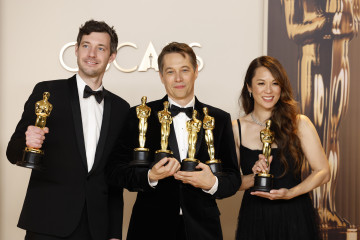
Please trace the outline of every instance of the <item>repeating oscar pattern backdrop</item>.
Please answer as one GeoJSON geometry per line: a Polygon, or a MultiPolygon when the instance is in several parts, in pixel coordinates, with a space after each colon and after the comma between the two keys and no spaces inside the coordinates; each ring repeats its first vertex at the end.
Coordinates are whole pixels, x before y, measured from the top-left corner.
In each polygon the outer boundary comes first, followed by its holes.
{"type": "MultiPolygon", "coordinates": [[[[315,126],[324,147],[331,169],[331,177],[330,182],[316,189],[311,193],[314,205],[317,209],[321,220],[323,230],[329,231],[329,235],[335,229],[346,232],[359,227],[360,223],[360,192],[358,187],[360,179],[357,173],[360,169],[360,165],[356,155],[360,144],[358,133],[357,123],[360,119],[358,94],[360,71],[358,67],[360,60],[359,56],[360,40],[358,36],[359,24],[359,0],[318,1],[314,0],[275,0],[269,1],[268,18],[268,55],[278,58],[289,74],[301,111],[311,119],[315,126]]],[[[306,165],[303,174],[308,174],[310,170],[306,165]]]]}

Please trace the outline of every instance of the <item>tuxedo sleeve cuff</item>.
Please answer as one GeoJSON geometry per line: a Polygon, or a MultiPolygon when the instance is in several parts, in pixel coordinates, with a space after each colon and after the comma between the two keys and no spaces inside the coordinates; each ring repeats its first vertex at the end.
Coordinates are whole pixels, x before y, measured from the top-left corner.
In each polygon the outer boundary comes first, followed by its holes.
{"type": "Polygon", "coordinates": [[[148,182],[151,187],[154,188],[157,186],[158,182],[159,181],[150,181],[149,177],[149,173],[150,171],[149,169],[147,176],[148,178],[148,182]]]}
{"type": "Polygon", "coordinates": [[[210,190],[206,191],[207,190],[203,190],[204,192],[209,194],[214,195],[218,189],[218,179],[216,176],[216,180],[213,186],[210,190]]]}

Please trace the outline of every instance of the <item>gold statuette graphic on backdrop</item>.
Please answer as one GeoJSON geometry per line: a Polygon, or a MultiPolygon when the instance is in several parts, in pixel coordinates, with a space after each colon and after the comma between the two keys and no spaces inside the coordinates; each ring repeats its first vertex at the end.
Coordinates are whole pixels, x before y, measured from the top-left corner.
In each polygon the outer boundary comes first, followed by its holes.
{"type": "Polygon", "coordinates": [[[197,112],[194,108],[191,120],[188,120],[186,125],[188,133],[188,158],[184,159],[181,164],[181,171],[196,171],[196,166],[198,165],[199,161],[200,160],[195,159],[197,136],[198,133],[201,129],[202,125],[202,121],[197,119],[197,112]]]}
{"type": "Polygon", "coordinates": [[[169,138],[172,121],[172,117],[170,111],[168,110],[169,108],[169,103],[170,102],[166,101],[162,104],[164,105],[164,109],[163,110],[158,112],[158,118],[161,125],[161,142],[160,140],[161,145],[161,149],[156,151],[155,154],[155,159],[153,165],[165,157],[171,157],[173,156],[173,152],[171,150],[167,150],[168,144],[168,138],[169,138]]]}
{"type": "MultiPolygon", "coordinates": [[[[339,171],[347,154],[340,154],[340,146],[346,144],[339,144],[340,140],[339,130],[346,115],[350,113],[351,106],[350,101],[352,93],[350,89],[352,79],[353,74],[350,65],[357,64],[358,60],[352,57],[357,55],[352,53],[351,43],[359,36],[360,16],[360,0],[323,0],[321,5],[317,0],[290,0],[281,2],[284,15],[283,20],[286,25],[287,35],[298,47],[297,71],[294,76],[297,76],[297,84],[298,99],[302,114],[306,115],[313,122],[326,154],[331,170],[330,181],[312,190],[312,198],[313,204],[320,216],[321,224],[325,229],[344,228],[349,230],[354,227],[347,219],[341,216],[336,207],[341,207],[345,202],[339,206],[336,202],[337,196],[336,187],[341,175],[339,171]]],[[[302,178],[306,178],[311,172],[311,165],[306,162],[302,172],[302,178]]],[[[273,40],[281,45],[283,40],[278,36],[273,40]]],[[[356,205],[345,206],[350,209],[356,205]]],[[[291,55],[285,53],[284,58],[291,55]]],[[[359,70],[354,70],[356,75],[359,70]]],[[[359,45],[355,42],[355,46],[359,45]]]]}
{"type": "MultiPolygon", "coordinates": [[[[24,167],[37,170],[43,170],[43,168],[42,159],[44,155],[44,151],[40,149],[28,147],[26,147],[24,151],[22,160],[17,162],[16,165],[23,167],[24,167]]],[[[35,126],[41,128],[41,129],[45,128],[47,117],[49,117],[53,107],[48,100],[50,96],[50,92],[44,92],[43,95],[43,99],[35,103],[35,113],[37,116],[35,124],[35,126]]]]}
{"type": "MultiPolygon", "coordinates": [[[[274,132],[270,130],[271,122],[271,120],[267,120],[266,123],[266,128],[260,131],[260,139],[263,144],[262,153],[265,157],[268,160],[271,155],[271,145],[274,141],[274,132]]],[[[263,173],[259,173],[255,175],[254,186],[251,191],[257,191],[270,192],[273,186],[273,175],[267,172],[263,173]]],[[[267,161],[267,165],[269,168],[269,161],[267,161]]]]}
{"type": "Polygon", "coordinates": [[[139,148],[135,148],[133,152],[133,160],[128,164],[132,166],[145,167],[149,166],[150,163],[148,159],[149,153],[149,149],[145,147],[146,138],[146,134],[148,126],[148,122],[147,120],[149,117],[151,113],[151,108],[146,105],[147,98],[148,97],[144,96],[141,99],[141,103],[140,105],[136,107],[136,113],[137,117],[139,120],[138,126],[139,132],[139,148]]]}
{"type": "Polygon", "coordinates": [[[215,152],[214,141],[213,130],[215,127],[215,121],[214,117],[208,115],[208,109],[209,108],[205,107],[203,108],[204,116],[203,123],[203,127],[205,131],[205,139],[208,149],[210,160],[206,161],[206,164],[209,165],[210,169],[212,170],[213,174],[217,175],[221,174],[222,171],[221,160],[217,159],[215,159],[215,152]]]}

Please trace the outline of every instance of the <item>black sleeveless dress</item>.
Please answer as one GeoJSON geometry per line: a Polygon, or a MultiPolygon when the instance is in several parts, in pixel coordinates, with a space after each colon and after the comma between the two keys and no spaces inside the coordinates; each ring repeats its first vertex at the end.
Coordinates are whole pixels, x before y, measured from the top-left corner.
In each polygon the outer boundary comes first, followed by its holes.
{"type": "MultiPolygon", "coordinates": [[[[304,194],[289,200],[273,200],[251,195],[249,189],[244,192],[238,219],[238,226],[236,236],[236,240],[311,240],[320,239],[319,234],[317,218],[309,194],[304,194]]],[[[274,189],[286,188],[289,189],[297,185],[301,182],[300,178],[296,178],[291,170],[293,168],[291,158],[288,158],[289,154],[285,154],[289,164],[289,171],[283,177],[279,178],[282,174],[284,169],[280,161],[278,149],[274,148],[272,150],[273,160],[271,164],[270,173],[274,175],[274,189]]],[[[258,159],[258,155],[262,153],[262,150],[252,150],[240,145],[240,165],[244,175],[252,174],[252,167],[258,159]]],[[[238,119],[239,131],[239,136],[241,141],[241,131],[240,122],[238,119]]]]}

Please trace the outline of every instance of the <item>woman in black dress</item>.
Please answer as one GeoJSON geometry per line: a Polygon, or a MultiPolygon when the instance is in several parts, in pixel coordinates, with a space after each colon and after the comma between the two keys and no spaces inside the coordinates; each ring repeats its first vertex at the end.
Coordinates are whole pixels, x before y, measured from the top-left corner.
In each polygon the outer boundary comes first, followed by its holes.
{"type": "Polygon", "coordinates": [[[291,86],[286,73],[277,59],[267,56],[263,56],[253,60],[247,71],[240,99],[246,115],[234,121],[233,126],[238,158],[242,173],[242,184],[239,190],[245,190],[239,215],[236,239],[245,240],[266,240],[319,239],[317,217],[308,192],[330,180],[330,172],[328,162],[317,133],[312,123],[306,116],[299,114],[297,104],[293,98],[291,86]],[[273,189],[269,192],[250,192],[254,184],[254,174],[263,172],[269,172],[274,175],[274,182],[273,189]],[[269,118],[272,122],[270,128],[275,134],[275,139],[271,146],[271,155],[268,160],[262,153],[263,144],[260,139],[260,131],[265,128],[265,123],[269,118]],[[305,179],[301,179],[301,169],[306,160],[313,171],[305,179]],[[270,166],[266,167],[268,161],[270,166]]]}

